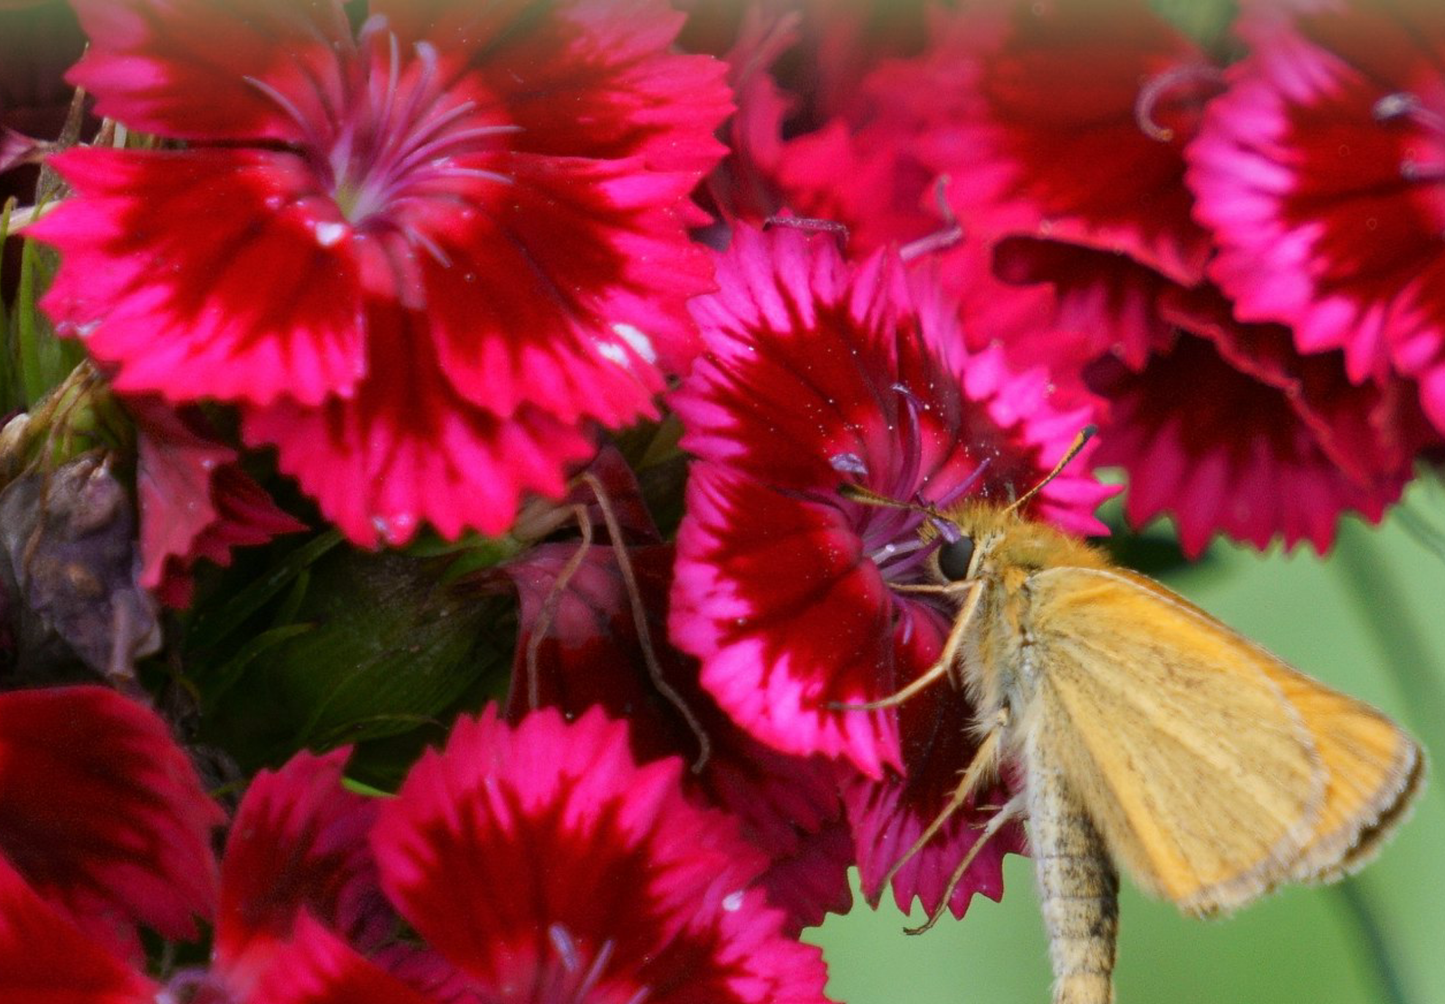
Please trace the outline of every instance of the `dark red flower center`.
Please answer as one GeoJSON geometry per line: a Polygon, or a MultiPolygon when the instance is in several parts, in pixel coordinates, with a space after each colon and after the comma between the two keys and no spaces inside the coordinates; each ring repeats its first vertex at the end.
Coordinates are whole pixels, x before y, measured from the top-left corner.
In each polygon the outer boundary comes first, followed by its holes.
{"type": "Polygon", "coordinates": [[[513,179],[486,166],[502,148],[497,140],[518,127],[498,120],[498,112],[477,75],[443,65],[437,49],[426,40],[414,43],[409,57],[383,17],[373,16],[361,27],[356,50],[339,56],[337,95],[322,81],[313,81],[313,94],[288,95],[257,77],[247,81],[276,104],[297,127],[301,140],[295,147],[336,209],[336,216],[318,209],[317,238],[324,247],[341,241],[350,228],[376,236],[397,232],[409,247],[420,248],[444,266],[450,258],[434,238],[435,219],[428,211],[439,209],[465,218],[472,213],[466,195],[479,182],[506,185],[513,179]]]}
{"type": "Polygon", "coordinates": [[[968,492],[987,465],[987,459],[968,477],[951,486],[933,486],[944,490],[924,495],[927,480],[922,472],[923,446],[920,412],[924,405],[905,385],[895,384],[892,388],[902,406],[897,409],[894,449],[886,462],[875,469],[856,454],[844,453],[829,457],[830,464],[842,474],[855,476],[877,494],[900,505],[856,503],[854,528],[862,542],[864,553],[872,560],[890,586],[915,584],[926,579],[927,560],[942,543],[957,539],[959,533],[953,523],[929,514],[954,502],[968,492]],[[937,533],[925,534],[922,527],[930,521],[937,533]]]}
{"type": "MultiPolygon", "coordinates": [[[[555,961],[539,966],[535,988],[530,1000],[536,1004],[587,1004],[606,973],[616,950],[612,940],[604,941],[597,950],[590,954],[563,924],[553,922],[548,928],[548,941],[555,954],[555,961]]],[[[625,998],[620,995],[626,991],[612,984],[603,996],[620,1004],[642,1004],[651,994],[653,988],[643,985],[625,998]]],[[[609,982],[616,984],[615,974],[609,982]]]]}

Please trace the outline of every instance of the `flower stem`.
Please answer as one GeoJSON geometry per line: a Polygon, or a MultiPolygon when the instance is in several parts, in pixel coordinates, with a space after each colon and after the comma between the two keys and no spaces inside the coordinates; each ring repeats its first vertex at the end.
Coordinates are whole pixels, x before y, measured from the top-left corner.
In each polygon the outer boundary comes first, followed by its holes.
{"type": "Polygon", "coordinates": [[[1353,595],[1364,625],[1384,658],[1384,664],[1403,698],[1404,715],[1430,750],[1445,750],[1445,735],[1439,731],[1445,722],[1445,694],[1436,660],[1408,609],[1405,587],[1379,557],[1376,545],[1365,529],[1347,521],[1342,527],[1335,555],[1347,589],[1353,595]]]}
{"type": "Polygon", "coordinates": [[[1405,989],[1400,967],[1391,950],[1391,939],[1387,936],[1365,884],[1359,877],[1351,877],[1333,886],[1338,900],[1364,946],[1364,957],[1374,976],[1374,988],[1380,995],[1379,999],[1390,1004],[1410,1004],[1410,998],[1405,989]]]}

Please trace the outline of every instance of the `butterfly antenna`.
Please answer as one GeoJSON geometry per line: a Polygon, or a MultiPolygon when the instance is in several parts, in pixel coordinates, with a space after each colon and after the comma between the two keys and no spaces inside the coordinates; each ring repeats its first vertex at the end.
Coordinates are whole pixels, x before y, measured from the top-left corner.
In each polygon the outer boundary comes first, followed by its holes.
{"type": "Polygon", "coordinates": [[[1078,454],[1097,432],[1097,427],[1091,424],[1084,427],[1075,438],[1065,454],[1048,474],[1021,496],[1012,502],[1005,511],[1014,512],[1020,509],[1054,479],[1078,454]]]}
{"type": "Polygon", "coordinates": [[[855,483],[845,482],[838,486],[837,491],[842,497],[861,504],[881,508],[888,508],[916,512],[936,520],[944,519],[935,507],[929,504],[900,500],[876,492],[855,483]]]}

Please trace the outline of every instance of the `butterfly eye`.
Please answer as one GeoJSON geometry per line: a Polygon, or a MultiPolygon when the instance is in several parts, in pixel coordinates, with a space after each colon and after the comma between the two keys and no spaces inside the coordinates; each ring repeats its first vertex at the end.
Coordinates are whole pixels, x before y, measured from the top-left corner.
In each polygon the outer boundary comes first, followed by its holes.
{"type": "Polygon", "coordinates": [[[959,581],[967,578],[975,548],[973,539],[965,535],[954,540],[945,542],[939,549],[937,557],[940,572],[949,581],[959,581]]]}

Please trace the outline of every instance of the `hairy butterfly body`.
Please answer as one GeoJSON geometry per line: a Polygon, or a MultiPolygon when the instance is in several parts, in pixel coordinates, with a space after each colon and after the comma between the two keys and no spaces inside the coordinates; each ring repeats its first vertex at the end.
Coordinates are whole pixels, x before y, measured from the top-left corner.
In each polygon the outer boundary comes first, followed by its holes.
{"type": "Polygon", "coordinates": [[[955,598],[959,612],[941,659],[923,678],[879,706],[898,702],[943,674],[966,688],[977,712],[980,751],[945,814],[971,797],[1004,759],[1019,766],[1024,789],[997,813],[974,852],[1009,819],[1027,817],[1055,977],[1054,1004],[1108,1004],[1111,1000],[1117,924],[1118,866],[1147,892],[1175,903],[1187,914],[1205,916],[1241,907],[1283,882],[1328,881],[1368,862],[1418,793],[1425,765],[1417,743],[1381,713],[1298,672],[1160,584],[1113,565],[1095,549],[1017,511],[1027,497],[1009,506],[979,500],[930,516],[946,537],[934,554],[932,591],[955,598]]]}

